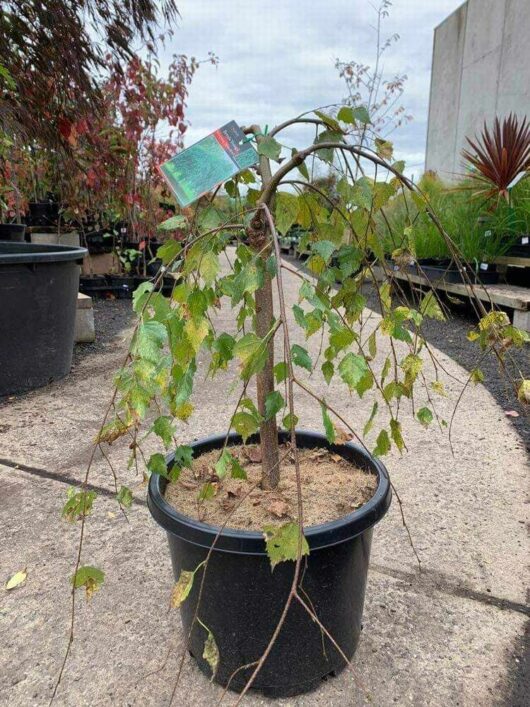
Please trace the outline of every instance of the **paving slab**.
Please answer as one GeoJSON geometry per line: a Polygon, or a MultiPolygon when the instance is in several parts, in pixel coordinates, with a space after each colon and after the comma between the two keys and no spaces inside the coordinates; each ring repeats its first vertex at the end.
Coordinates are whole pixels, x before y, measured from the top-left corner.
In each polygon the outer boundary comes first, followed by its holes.
{"type": "MultiPolygon", "coordinates": [[[[517,706],[512,692],[528,613],[526,590],[528,585],[527,492],[528,466],[524,446],[493,397],[481,385],[466,394],[456,416],[452,451],[445,432],[423,429],[402,416],[409,453],[385,460],[403,502],[408,524],[423,562],[423,573],[419,573],[396,502],[375,532],[361,643],[354,659],[356,673],[371,692],[374,705],[492,705],[517,706]]],[[[98,345],[98,352],[81,358],[68,378],[38,391],[2,403],[0,409],[0,580],[27,566],[28,576],[25,585],[11,592],[0,591],[0,705],[46,705],[66,645],[69,616],[68,578],[72,571],[79,528],[58,519],[68,484],[81,481],[102,414],[110,396],[112,376],[125,353],[130,330],[126,328],[98,345]]],[[[105,585],[88,604],[79,596],[76,636],[56,705],[168,705],[182,639],[177,613],[167,611],[172,581],[165,536],[149,517],[140,478],[126,470],[127,444],[120,440],[107,452],[122,481],[133,488],[136,499],[126,522],[113,499],[113,478],[104,459],[98,454],[90,481],[105,492],[98,499],[88,525],[84,561],[106,570],[105,585]],[[164,669],[160,670],[169,649],[173,649],[164,669]]],[[[180,433],[182,442],[226,429],[238,391],[229,394],[230,375],[206,383],[204,361],[199,366],[197,398],[201,410],[180,433]]],[[[368,703],[348,670],[309,695],[273,702],[252,694],[245,702],[250,705],[353,707],[368,703]]],[[[186,658],[184,673],[173,704],[198,707],[215,705],[221,692],[186,658]]],[[[309,381],[315,391],[326,396],[355,427],[362,427],[372,405],[347,395],[339,384],[328,387],[316,376],[309,381]]],[[[448,355],[434,350],[446,372],[448,398],[439,399],[439,413],[448,420],[466,374],[448,355]]],[[[321,429],[320,410],[304,395],[295,398],[302,427],[321,429]]],[[[286,277],[287,299],[296,300],[296,277],[286,277]]],[[[230,327],[230,312],[222,310],[218,325],[230,327]]],[[[314,337],[307,345],[315,359],[320,345],[314,337]]],[[[222,704],[234,703],[232,694],[222,704]]]]}

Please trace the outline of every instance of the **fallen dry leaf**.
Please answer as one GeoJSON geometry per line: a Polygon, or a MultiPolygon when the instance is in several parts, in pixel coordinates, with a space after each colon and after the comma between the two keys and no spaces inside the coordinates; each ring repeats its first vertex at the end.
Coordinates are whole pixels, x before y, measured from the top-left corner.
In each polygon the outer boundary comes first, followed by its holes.
{"type": "Polygon", "coordinates": [[[253,463],[261,463],[262,457],[261,448],[257,446],[253,447],[245,447],[243,451],[244,454],[249,461],[253,463]]]}
{"type": "Polygon", "coordinates": [[[188,490],[196,490],[198,486],[198,484],[194,482],[191,482],[180,479],[179,482],[181,486],[188,490]]]}
{"type": "Polygon", "coordinates": [[[347,431],[339,426],[335,425],[336,434],[335,443],[338,444],[343,444],[353,439],[353,436],[351,432],[347,431]]]}
{"type": "Polygon", "coordinates": [[[273,515],[280,518],[290,515],[291,510],[288,502],[283,499],[272,499],[266,506],[266,510],[273,515]]]}
{"type": "Polygon", "coordinates": [[[26,580],[27,576],[27,570],[25,567],[23,570],[19,571],[10,577],[10,578],[5,584],[5,589],[9,591],[14,589],[24,584],[26,580]]]}

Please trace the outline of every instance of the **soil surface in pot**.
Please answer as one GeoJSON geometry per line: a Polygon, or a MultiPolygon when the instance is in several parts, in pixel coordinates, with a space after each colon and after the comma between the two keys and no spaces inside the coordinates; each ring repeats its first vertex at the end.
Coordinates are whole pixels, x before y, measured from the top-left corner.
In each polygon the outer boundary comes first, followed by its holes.
{"type": "MultiPolygon", "coordinates": [[[[233,510],[226,527],[250,530],[260,530],[267,524],[281,524],[296,518],[297,500],[294,459],[288,447],[283,444],[280,448],[280,458],[286,457],[281,466],[281,476],[278,488],[273,490],[262,490],[258,486],[261,474],[261,451],[257,445],[229,446],[230,453],[236,457],[247,474],[247,480],[225,477],[221,482],[215,483],[216,475],[214,467],[220,457],[220,450],[213,450],[194,459],[192,469],[183,469],[178,480],[167,485],[165,499],[180,513],[213,525],[223,525],[233,510]],[[216,495],[198,506],[197,497],[202,484],[207,481],[212,481],[216,490],[216,495]],[[256,486],[246,499],[242,500],[252,486],[256,486]]],[[[356,467],[339,455],[324,449],[299,449],[299,456],[305,526],[316,525],[338,519],[362,506],[373,496],[377,486],[377,475],[356,467]]]]}

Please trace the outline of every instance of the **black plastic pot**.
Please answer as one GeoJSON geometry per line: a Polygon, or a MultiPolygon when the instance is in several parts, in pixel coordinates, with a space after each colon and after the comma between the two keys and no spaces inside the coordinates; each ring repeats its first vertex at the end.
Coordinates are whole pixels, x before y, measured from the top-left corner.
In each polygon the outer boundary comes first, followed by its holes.
{"type": "Polygon", "coordinates": [[[522,234],[517,238],[516,242],[511,245],[508,249],[505,255],[509,256],[525,258],[530,258],[530,234],[522,234]]]}
{"type": "Polygon", "coordinates": [[[102,230],[84,234],[84,240],[89,253],[93,255],[113,252],[114,244],[114,239],[107,231],[102,230]]]}
{"type": "Polygon", "coordinates": [[[56,225],[58,218],[59,205],[50,199],[42,202],[29,202],[29,223],[33,226],[43,226],[56,225]]]}
{"type": "Polygon", "coordinates": [[[26,228],[25,224],[0,223],[0,241],[21,242],[25,242],[25,232],[26,228]]]}
{"type": "Polygon", "coordinates": [[[108,276],[109,288],[116,296],[119,299],[130,299],[135,288],[135,278],[132,276],[122,275],[124,276],[114,275],[108,276]]]}
{"type": "MultiPolygon", "coordinates": [[[[218,538],[207,567],[199,611],[200,619],[213,633],[220,655],[215,681],[225,686],[235,670],[260,658],[279,620],[292,583],[294,562],[282,562],[272,572],[261,533],[226,528],[218,538]]],[[[356,445],[329,445],[324,435],[299,430],[297,437],[299,446],[306,448],[327,448],[378,475],[378,485],[374,496],[360,509],[338,520],[304,529],[311,552],[304,564],[302,592],[324,625],[350,660],[359,641],[373,527],[385,514],[390,504],[391,494],[387,472],[382,464],[356,445]]],[[[285,623],[271,652],[254,683],[254,688],[271,697],[291,696],[316,688],[323,679],[342,670],[346,664],[340,654],[298,602],[292,602],[285,623]]],[[[166,479],[153,473],[149,482],[148,505],[153,517],[167,532],[175,579],[179,577],[181,570],[193,570],[204,561],[219,529],[178,513],[164,498],[166,479]]],[[[196,608],[202,570],[199,570],[189,596],[181,608],[184,635],[188,636],[196,608]]],[[[197,622],[193,628],[189,648],[203,672],[210,674],[209,666],[202,656],[207,633],[197,622]]],[[[223,446],[225,435],[219,435],[192,444],[195,456],[223,446]]],[[[230,683],[230,688],[240,692],[253,670],[238,671],[230,683]]],[[[228,444],[241,444],[241,437],[231,433],[228,444]]],[[[289,434],[281,431],[279,440],[287,441],[289,434]]]]}
{"type": "Polygon", "coordinates": [[[0,357],[0,395],[17,393],[41,386],[66,375],[70,369],[73,349],[79,275],[79,265],[86,253],[85,249],[65,246],[2,242],[0,246],[0,357]]]}

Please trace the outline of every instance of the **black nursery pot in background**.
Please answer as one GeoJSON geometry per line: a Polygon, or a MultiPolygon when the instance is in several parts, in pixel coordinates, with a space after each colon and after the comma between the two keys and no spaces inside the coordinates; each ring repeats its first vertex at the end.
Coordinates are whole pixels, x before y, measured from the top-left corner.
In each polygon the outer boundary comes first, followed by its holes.
{"type": "MultiPolygon", "coordinates": [[[[219,664],[214,680],[225,686],[237,669],[261,657],[279,620],[290,590],[295,566],[293,562],[281,562],[272,572],[262,533],[225,528],[217,541],[207,566],[198,616],[212,633],[219,649],[219,664]]],[[[355,444],[329,445],[325,437],[317,433],[297,431],[297,441],[300,448],[326,448],[378,476],[378,485],[374,496],[360,509],[335,521],[304,529],[311,553],[303,561],[302,594],[349,660],[356,650],[362,626],[362,615],[373,527],[387,512],[391,499],[389,479],[385,467],[355,444]]],[[[288,697],[314,689],[328,676],[338,673],[347,663],[299,602],[293,600],[280,634],[252,687],[270,697],[288,697]]],[[[182,515],[164,500],[167,479],[153,473],[149,482],[148,505],[153,517],[167,532],[175,580],[183,570],[193,571],[206,557],[219,529],[182,515]]],[[[203,570],[198,571],[190,594],[181,607],[184,636],[188,636],[195,612],[203,570]]],[[[203,672],[211,674],[208,663],[202,658],[207,632],[196,622],[193,628],[189,649],[203,672]]],[[[195,457],[214,449],[222,449],[225,437],[221,435],[192,443],[195,457]]],[[[229,684],[231,689],[241,691],[252,673],[251,668],[237,672],[229,684]]],[[[241,437],[231,433],[228,444],[241,444],[241,437]]],[[[288,441],[289,433],[280,432],[280,442],[288,441]]]]}
{"type": "Polygon", "coordinates": [[[0,395],[17,393],[41,386],[64,376],[69,372],[72,360],[79,277],[79,265],[86,253],[86,249],[67,246],[1,242],[0,247],[0,367],[0,395]]]}
{"type": "Polygon", "coordinates": [[[0,223],[0,241],[23,242],[25,241],[25,232],[26,228],[25,224],[0,223]]]}

